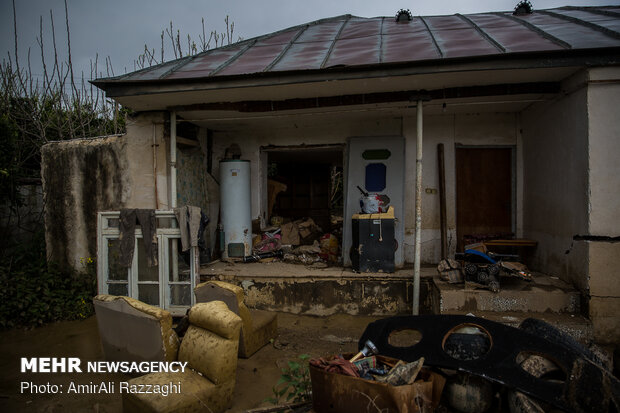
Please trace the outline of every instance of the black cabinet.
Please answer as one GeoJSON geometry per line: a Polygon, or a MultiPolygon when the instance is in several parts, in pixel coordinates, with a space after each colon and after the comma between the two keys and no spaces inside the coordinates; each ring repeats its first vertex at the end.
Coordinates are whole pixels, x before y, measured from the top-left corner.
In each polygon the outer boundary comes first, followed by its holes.
{"type": "Polygon", "coordinates": [[[396,248],[395,231],[395,224],[394,215],[389,213],[379,214],[354,215],[352,221],[352,244],[351,257],[353,270],[359,272],[382,272],[393,273],[395,269],[394,258],[394,253],[396,248]]]}

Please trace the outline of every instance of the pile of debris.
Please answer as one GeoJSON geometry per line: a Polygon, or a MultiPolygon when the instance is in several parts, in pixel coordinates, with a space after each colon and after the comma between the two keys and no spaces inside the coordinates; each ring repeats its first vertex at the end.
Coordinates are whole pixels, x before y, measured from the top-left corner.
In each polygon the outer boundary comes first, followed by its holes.
{"type": "MultiPolygon", "coordinates": [[[[572,337],[541,320],[530,318],[525,320],[516,328],[473,316],[453,315],[426,315],[389,317],[369,324],[359,340],[358,348],[366,347],[369,339],[383,356],[416,364],[424,362],[424,367],[446,379],[441,392],[441,411],[477,412],[502,411],[517,413],[550,411],[554,409],[575,412],[597,412],[620,411],[620,382],[611,370],[610,362],[592,350],[579,344],[572,337]],[[392,344],[393,336],[405,332],[415,332],[418,342],[404,346],[392,344]]],[[[389,411],[428,411],[409,400],[389,411]]],[[[313,395],[314,410],[320,402],[313,395]]],[[[374,402],[384,401],[379,396],[374,402]]],[[[313,392],[315,389],[315,381],[313,376],[313,392]]],[[[387,405],[378,405],[382,410],[387,405]]],[[[378,393],[367,393],[372,397],[378,393]]]]}
{"type": "Polygon", "coordinates": [[[487,245],[483,242],[478,243],[465,246],[464,253],[455,253],[455,259],[444,259],[440,261],[437,268],[440,278],[444,281],[454,284],[465,284],[465,287],[478,287],[488,289],[494,292],[499,292],[500,288],[500,276],[513,277],[526,281],[532,281],[532,274],[521,260],[520,256],[515,254],[501,254],[492,252],[488,250],[487,245]]]}
{"type": "Polygon", "coordinates": [[[339,237],[342,233],[342,217],[332,217],[332,231],[325,233],[315,222],[312,218],[306,218],[293,221],[285,220],[280,217],[273,217],[271,221],[272,226],[264,229],[259,235],[255,235],[253,239],[253,255],[244,257],[243,262],[253,262],[280,259],[288,263],[301,264],[316,267],[326,267],[339,261],[340,253],[339,237]]]}
{"type": "Polygon", "coordinates": [[[438,406],[445,381],[443,377],[424,366],[424,358],[409,362],[381,355],[372,341],[367,340],[360,352],[355,355],[334,355],[310,360],[310,372],[312,384],[313,406],[315,412],[327,411],[350,412],[373,411],[368,408],[374,404],[378,411],[409,412],[412,404],[417,404],[415,411],[432,411],[438,406]]]}

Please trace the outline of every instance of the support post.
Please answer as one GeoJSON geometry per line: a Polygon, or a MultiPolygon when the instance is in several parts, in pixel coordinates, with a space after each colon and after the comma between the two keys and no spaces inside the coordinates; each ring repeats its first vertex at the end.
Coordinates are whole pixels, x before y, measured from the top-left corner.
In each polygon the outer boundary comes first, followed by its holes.
{"type": "Polygon", "coordinates": [[[438,153],[439,185],[440,207],[440,217],[441,239],[441,259],[448,259],[447,234],[446,200],[445,177],[444,147],[443,143],[439,143],[437,147],[438,153]]]}
{"type": "Polygon", "coordinates": [[[177,175],[176,163],[177,159],[176,152],[177,141],[176,116],[176,112],[171,110],[170,117],[170,198],[171,196],[170,202],[171,208],[177,208],[177,187],[176,183],[177,175]]]}
{"type": "Polygon", "coordinates": [[[423,148],[423,105],[422,100],[418,100],[416,110],[417,114],[416,143],[416,180],[415,203],[415,235],[414,258],[413,298],[413,315],[419,315],[420,287],[420,267],[421,245],[421,230],[422,190],[422,170],[423,148]]]}
{"type": "MultiPolygon", "coordinates": [[[[177,157],[177,131],[176,112],[171,110],[170,115],[170,203],[171,209],[177,208],[177,169],[176,165],[177,157]]],[[[174,282],[179,280],[178,266],[179,244],[179,239],[174,239],[172,242],[170,251],[172,263],[172,278],[174,282]]],[[[172,227],[176,227],[175,221],[173,218],[172,227]]]]}

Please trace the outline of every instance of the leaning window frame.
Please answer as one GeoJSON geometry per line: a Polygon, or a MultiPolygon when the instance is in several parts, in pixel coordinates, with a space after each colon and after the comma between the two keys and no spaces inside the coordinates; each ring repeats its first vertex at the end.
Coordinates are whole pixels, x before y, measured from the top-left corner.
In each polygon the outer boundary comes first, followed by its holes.
{"type": "MultiPolygon", "coordinates": [[[[189,307],[195,305],[195,296],[192,291],[199,279],[197,272],[199,266],[196,261],[199,255],[196,247],[190,248],[190,281],[172,281],[169,273],[170,261],[173,257],[169,250],[169,239],[180,239],[181,233],[173,211],[157,210],[155,212],[158,225],[156,232],[158,243],[158,282],[145,282],[159,285],[159,307],[169,311],[176,316],[184,315],[189,307]],[[171,290],[170,285],[190,285],[190,305],[171,305],[171,290]],[[167,228],[159,228],[160,219],[170,219],[172,225],[167,228]]],[[[142,230],[136,225],[134,253],[132,264],[128,269],[127,282],[109,280],[108,240],[119,239],[120,235],[119,227],[110,225],[110,220],[118,220],[120,216],[120,211],[103,211],[98,213],[97,238],[97,268],[98,294],[108,294],[109,284],[127,284],[127,295],[138,300],[138,263],[137,250],[138,242],[142,237],[142,230]]],[[[141,284],[146,284],[142,280],[141,284]]]]}

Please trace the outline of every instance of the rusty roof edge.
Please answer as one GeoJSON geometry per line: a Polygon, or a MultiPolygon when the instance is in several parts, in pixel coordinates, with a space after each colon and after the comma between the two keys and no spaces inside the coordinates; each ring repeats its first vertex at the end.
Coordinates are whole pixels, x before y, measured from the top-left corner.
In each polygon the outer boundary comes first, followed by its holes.
{"type": "Polygon", "coordinates": [[[384,55],[383,48],[383,29],[386,17],[382,17],[381,22],[380,30],[379,35],[380,42],[379,47],[379,63],[383,63],[383,53],[384,55]]]}
{"type": "Polygon", "coordinates": [[[608,36],[616,39],[620,39],[620,33],[617,32],[605,27],[589,22],[570,16],[565,15],[560,13],[553,12],[549,10],[539,10],[538,13],[544,14],[549,16],[554,17],[577,24],[581,25],[600,32],[608,36]]]}
{"type": "Polygon", "coordinates": [[[274,60],[262,70],[265,72],[271,70],[284,56],[292,46],[299,37],[307,30],[310,25],[311,24],[306,24],[303,28],[298,30],[297,34],[292,38],[286,46],[274,60]]]}
{"type": "Polygon", "coordinates": [[[506,48],[504,47],[485,31],[473,21],[469,18],[459,13],[455,14],[466,22],[470,24],[481,36],[491,43],[500,51],[504,53],[506,52],[506,48]]]}
{"type": "MultiPolygon", "coordinates": [[[[345,18],[347,19],[353,17],[349,14],[342,15],[336,16],[316,20],[308,23],[299,24],[299,25],[286,28],[274,32],[253,37],[248,39],[244,39],[230,44],[203,51],[194,55],[184,57],[179,59],[185,59],[189,57],[196,58],[215,52],[241,46],[245,44],[252,44],[259,40],[266,39],[285,32],[331,21],[337,21],[345,18]]],[[[142,73],[154,70],[161,66],[173,64],[177,59],[175,59],[137,70],[132,72],[110,77],[100,78],[89,81],[91,83],[102,83],[109,80],[114,81],[121,80],[137,73],[142,73]]]]}
{"type": "Polygon", "coordinates": [[[418,18],[422,21],[425,26],[440,57],[441,58],[443,58],[443,53],[436,40],[430,28],[425,20],[422,16],[418,16],[418,18]]]}
{"type": "Polygon", "coordinates": [[[573,6],[565,6],[558,9],[570,10],[574,10],[583,11],[595,14],[603,15],[613,17],[620,17],[620,13],[608,10],[602,7],[595,7],[573,6]]]}
{"type": "Polygon", "coordinates": [[[506,18],[519,23],[531,30],[535,32],[545,38],[553,42],[566,49],[572,49],[572,45],[558,38],[534,25],[531,23],[510,14],[505,14],[508,12],[493,12],[493,14],[506,18]]]}
{"type": "Polygon", "coordinates": [[[321,69],[323,69],[329,58],[335,46],[335,45],[343,30],[346,25],[350,20],[352,16],[350,15],[345,15],[347,16],[343,23],[342,24],[331,45],[329,49],[320,66],[321,69]]]}
{"type": "Polygon", "coordinates": [[[278,84],[290,84],[316,82],[327,80],[354,80],[369,77],[402,76],[436,73],[441,68],[440,72],[456,72],[486,70],[499,70],[529,68],[543,68],[577,66],[620,65],[620,47],[604,47],[596,49],[562,49],[550,51],[520,52],[467,57],[460,57],[440,59],[436,58],[418,62],[413,66],[408,62],[398,62],[349,67],[340,67],[324,69],[283,71],[279,72],[262,72],[255,74],[228,75],[223,77],[211,77],[180,79],[146,80],[127,82],[90,82],[109,92],[108,97],[117,97],[137,95],[190,91],[190,89],[181,89],[149,92],[148,88],[167,85],[202,84],[206,86],[213,83],[218,85],[193,90],[209,90],[226,86],[234,88],[252,86],[272,86],[278,84]],[[261,79],[279,79],[276,83],[265,84],[261,79]],[[129,85],[143,90],[126,91],[129,85]],[[544,61],[539,59],[545,57],[544,61]]]}

